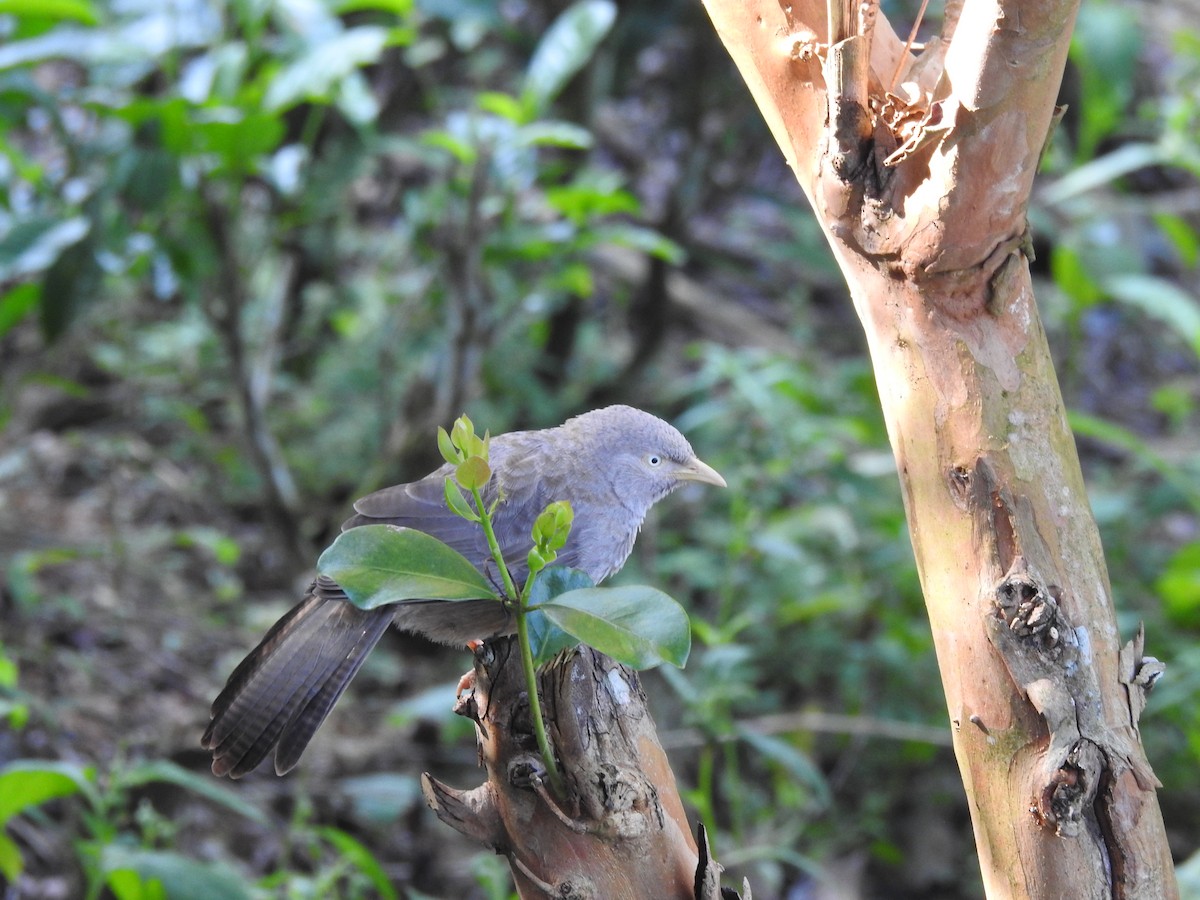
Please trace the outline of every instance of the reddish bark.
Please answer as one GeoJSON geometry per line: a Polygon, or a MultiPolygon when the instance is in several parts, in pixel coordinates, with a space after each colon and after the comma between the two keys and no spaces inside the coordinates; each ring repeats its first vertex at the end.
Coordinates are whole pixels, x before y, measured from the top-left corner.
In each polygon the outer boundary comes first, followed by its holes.
{"type": "Polygon", "coordinates": [[[1177,894],[1152,773],[1141,748],[1137,722],[1153,662],[1142,657],[1140,640],[1121,649],[1104,560],[1029,278],[1025,213],[1035,172],[1051,122],[1077,5],[1075,0],[986,0],[948,4],[942,35],[912,58],[872,4],[847,5],[836,29],[827,27],[825,0],[781,4],[764,0],[705,0],[711,17],[826,231],[865,329],[905,498],[912,541],[927,603],[986,888],[992,897],[1171,897],[1177,894]]]}

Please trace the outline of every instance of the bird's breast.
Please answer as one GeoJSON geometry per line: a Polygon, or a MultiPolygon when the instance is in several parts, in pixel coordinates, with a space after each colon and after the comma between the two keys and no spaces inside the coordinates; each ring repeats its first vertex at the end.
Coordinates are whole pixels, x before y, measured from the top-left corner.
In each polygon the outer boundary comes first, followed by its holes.
{"type": "Polygon", "coordinates": [[[623,508],[617,509],[586,509],[576,511],[577,528],[572,533],[572,541],[578,541],[577,566],[597,583],[620,570],[631,553],[642,521],[623,508]]]}

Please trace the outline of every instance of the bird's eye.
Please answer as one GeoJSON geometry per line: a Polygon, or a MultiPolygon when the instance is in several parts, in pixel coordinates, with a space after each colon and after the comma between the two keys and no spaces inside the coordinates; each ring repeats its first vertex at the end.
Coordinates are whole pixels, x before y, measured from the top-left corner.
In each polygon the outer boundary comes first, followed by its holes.
{"type": "Polygon", "coordinates": [[[657,467],[661,462],[661,457],[656,454],[651,454],[648,458],[649,465],[653,467],[657,467]]]}

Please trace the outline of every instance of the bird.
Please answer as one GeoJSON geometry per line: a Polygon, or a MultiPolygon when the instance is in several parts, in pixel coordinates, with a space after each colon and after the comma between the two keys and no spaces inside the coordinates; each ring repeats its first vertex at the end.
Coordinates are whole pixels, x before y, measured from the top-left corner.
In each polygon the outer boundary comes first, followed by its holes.
{"type": "MultiPolygon", "coordinates": [[[[566,500],[574,512],[573,526],[555,564],[581,570],[597,584],[620,569],[629,556],[646,515],[657,502],[688,482],[726,487],[725,479],[696,455],[686,438],[673,425],[631,406],[617,405],[579,414],[556,427],[491,436],[488,459],[493,474],[482,497],[489,506],[494,500],[493,529],[515,585],[525,582],[533,521],[550,502],[566,500]]],[[[234,670],[211,706],[211,719],[200,744],[212,753],[212,773],[237,779],[255,769],[273,752],[275,773],[283,775],[295,767],[308,743],[390,624],[442,644],[461,646],[515,632],[515,619],[508,606],[493,599],[466,601],[411,600],[364,610],[354,605],[331,577],[318,575],[302,600],[281,618],[234,670]]],[[[455,468],[448,462],[417,481],[384,488],[358,500],[342,531],[371,523],[413,528],[439,539],[464,556],[496,585],[501,582],[481,527],[450,510],[445,499],[445,482],[455,468]]]]}

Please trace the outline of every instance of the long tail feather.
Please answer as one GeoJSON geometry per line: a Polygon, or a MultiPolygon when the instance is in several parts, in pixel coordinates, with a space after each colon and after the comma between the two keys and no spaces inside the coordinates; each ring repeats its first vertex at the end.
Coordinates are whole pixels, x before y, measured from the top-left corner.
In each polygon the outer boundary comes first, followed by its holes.
{"type": "Polygon", "coordinates": [[[390,623],[393,611],[387,608],[364,611],[343,600],[330,598],[315,590],[278,622],[232,674],[212,706],[212,719],[202,739],[202,745],[213,752],[212,771],[217,775],[241,776],[257,767],[276,748],[275,769],[280,775],[294,767],[308,742],[390,623]]]}

